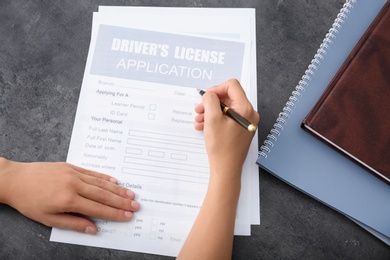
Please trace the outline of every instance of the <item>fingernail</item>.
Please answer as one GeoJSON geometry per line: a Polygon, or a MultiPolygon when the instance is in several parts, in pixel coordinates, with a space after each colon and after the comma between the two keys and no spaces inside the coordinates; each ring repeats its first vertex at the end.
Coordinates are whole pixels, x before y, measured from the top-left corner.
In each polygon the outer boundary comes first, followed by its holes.
{"type": "Polygon", "coordinates": [[[132,197],[134,197],[135,193],[133,191],[129,190],[126,191],[127,196],[132,197]]]}
{"type": "Polygon", "coordinates": [[[89,226],[87,226],[85,230],[85,233],[90,234],[95,234],[95,229],[93,227],[89,226]]]}
{"type": "Polygon", "coordinates": [[[125,214],[126,218],[131,218],[133,215],[133,213],[129,211],[125,211],[125,214]]]}
{"type": "Polygon", "coordinates": [[[137,209],[139,209],[140,205],[139,202],[135,201],[132,201],[131,204],[132,208],[137,209]]]}
{"type": "Polygon", "coordinates": [[[117,183],[117,179],[116,179],[112,177],[108,180],[111,182],[116,184],[117,183]]]}

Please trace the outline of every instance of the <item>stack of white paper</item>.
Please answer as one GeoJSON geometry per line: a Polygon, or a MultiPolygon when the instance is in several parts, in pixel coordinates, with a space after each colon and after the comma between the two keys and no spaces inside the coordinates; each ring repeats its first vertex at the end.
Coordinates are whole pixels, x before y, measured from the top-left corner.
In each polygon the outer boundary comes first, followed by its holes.
{"type": "MultiPolygon", "coordinates": [[[[183,244],[202,203],[207,187],[209,175],[208,161],[202,133],[194,130],[194,106],[202,100],[195,88],[205,89],[234,77],[240,80],[253,106],[257,108],[255,16],[254,9],[169,8],[125,7],[100,7],[98,12],[94,14],[90,47],[68,155],[68,162],[111,175],[119,180],[122,185],[136,192],[141,208],[130,222],[115,222],[95,219],[99,233],[95,236],[54,228],[50,238],[54,241],[165,255],[176,256],[183,244]]],[[[257,135],[253,141],[244,169],[241,194],[237,213],[235,235],[250,235],[251,224],[260,224],[258,167],[255,163],[258,149],[257,135]]]]}

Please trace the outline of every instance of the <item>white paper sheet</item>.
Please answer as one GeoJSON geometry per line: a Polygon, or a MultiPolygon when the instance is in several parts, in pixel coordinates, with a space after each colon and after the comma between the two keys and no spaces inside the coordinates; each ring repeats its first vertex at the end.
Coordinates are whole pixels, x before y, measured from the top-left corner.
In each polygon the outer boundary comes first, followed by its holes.
{"type": "MultiPolygon", "coordinates": [[[[165,17],[154,15],[153,22],[142,14],[134,15],[127,19],[115,12],[94,13],[90,48],[67,161],[80,166],[109,174],[117,178],[121,185],[134,190],[142,207],[131,222],[115,222],[95,219],[99,233],[95,236],[57,229],[53,229],[51,240],[55,241],[174,256],[178,253],[189,231],[202,203],[208,182],[208,165],[202,133],[193,129],[194,107],[202,99],[195,89],[208,87],[222,82],[231,76],[240,79],[243,86],[249,86],[251,81],[250,58],[251,45],[248,19],[244,18],[229,22],[237,28],[229,36],[235,35],[236,41],[223,39],[224,30],[209,31],[200,26],[186,27],[190,32],[183,34],[167,32],[165,24],[174,24],[178,16],[165,17]],[[202,37],[190,35],[196,28],[202,37]],[[164,23],[155,22],[163,18],[164,23]],[[219,36],[214,32],[223,32],[219,36]],[[248,26],[248,32],[243,33],[248,26]]],[[[244,167],[242,190],[236,221],[235,234],[250,235],[250,224],[255,220],[251,205],[254,188],[251,175],[257,175],[258,168],[254,163],[257,150],[256,138],[254,155],[244,167]]],[[[201,19],[206,24],[212,23],[211,17],[206,16],[201,19]]],[[[247,87],[246,91],[251,98],[256,92],[247,87]]],[[[191,21],[199,19],[194,16],[191,21]]]]}
{"type": "MultiPolygon", "coordinates": [[[[255,10],[250,8],[195,8],[161,7],[137,7],[99,6],[99,13],[111,14],[113,20],[126,20],[135,26],[139,25],[143,27],[180,33],[187,33],[204,36],[220,37],[228,39],[239,39],[243,41],[249,41],[251,46],[249,68],[250,72],[248,76],[249,78],[243,86],[249,99],[255,108],[257,107],[257,78],[256,45],[255,10]]],[[[238,212],[243,212],[242,205],[246,204],[250,205],[251,213],[251,224],[260,224],[260,190],[259,183],[258,166],[252,162],[257,160],[258,146],[257,148],[258,139],[256,134],[253,141],[247,157],[247,162],[244,167],[244,171],[243,178],[249,178],[248,182],[244,181],[242,183],[250,183],[250,187],[244,187],[245,192],[242,192],[238,208],[238,212]]]]}

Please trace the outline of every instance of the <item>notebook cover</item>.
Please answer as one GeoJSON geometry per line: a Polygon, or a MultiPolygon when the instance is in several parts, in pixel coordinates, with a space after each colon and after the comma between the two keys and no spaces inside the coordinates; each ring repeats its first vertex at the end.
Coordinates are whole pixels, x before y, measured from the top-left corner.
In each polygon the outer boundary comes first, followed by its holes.
{"type": "Polygon", "coordinates": [[[300,127],[302,121],[313,107],[359,40],[378,14],[387,1],[383,0],[346,0],[329,31],[327,32],[323,42],[314,56],[312,61],[287,100],[286,105],[276,119],[274,125],[261,146],[257,162],[260,167],[301,191],[345,215],[379,238],[390,246],[390,186],[372,174],[367,174],[366,170],[328,146],[319,141],[300,127]]]}
{"type": "Polygon", "coordinates": [[[384,180],[390,184],[390,118],[388,114],[390,110],[390,4],[388,1],[362,37],[314,107],[303,121],[302,126],[311,133],[318,137],[384,180]]]}

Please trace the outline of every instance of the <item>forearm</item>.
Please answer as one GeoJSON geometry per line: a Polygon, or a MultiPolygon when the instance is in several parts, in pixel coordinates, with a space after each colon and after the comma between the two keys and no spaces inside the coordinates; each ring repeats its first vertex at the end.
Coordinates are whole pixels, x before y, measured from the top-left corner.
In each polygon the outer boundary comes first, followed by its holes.
{"type": "Polygon", "coordinates": [[[208,89],[202,99],[202,103],[196,106],[195,110],[198,114],[195,118],[195,130],[204,130],[204,137],[210,165],[210,179],[208,189],[201,209],[178,257],[180,259],[231,259],[234,235],[236,212],[241,186],[241,172],[254,133],[248,131],[240,126],[235,122],[221,113],[221,101],[238,113],[257,125],[260,118],[249,102],[238,80],[232,79],[220,85],[208,89]]]}
{"type": "Polygon", "coordinates": [[[177,259],[231,259],[236,211],[240,190],[241,183],[240,178],[240,174],[231,174],[228,172],[219,172],[221,173],[211,175],[209,187],[201,209],[182,249],[177,259]],[[221,174],[225,174],[232,177],[221,176],[221,174]]]}

